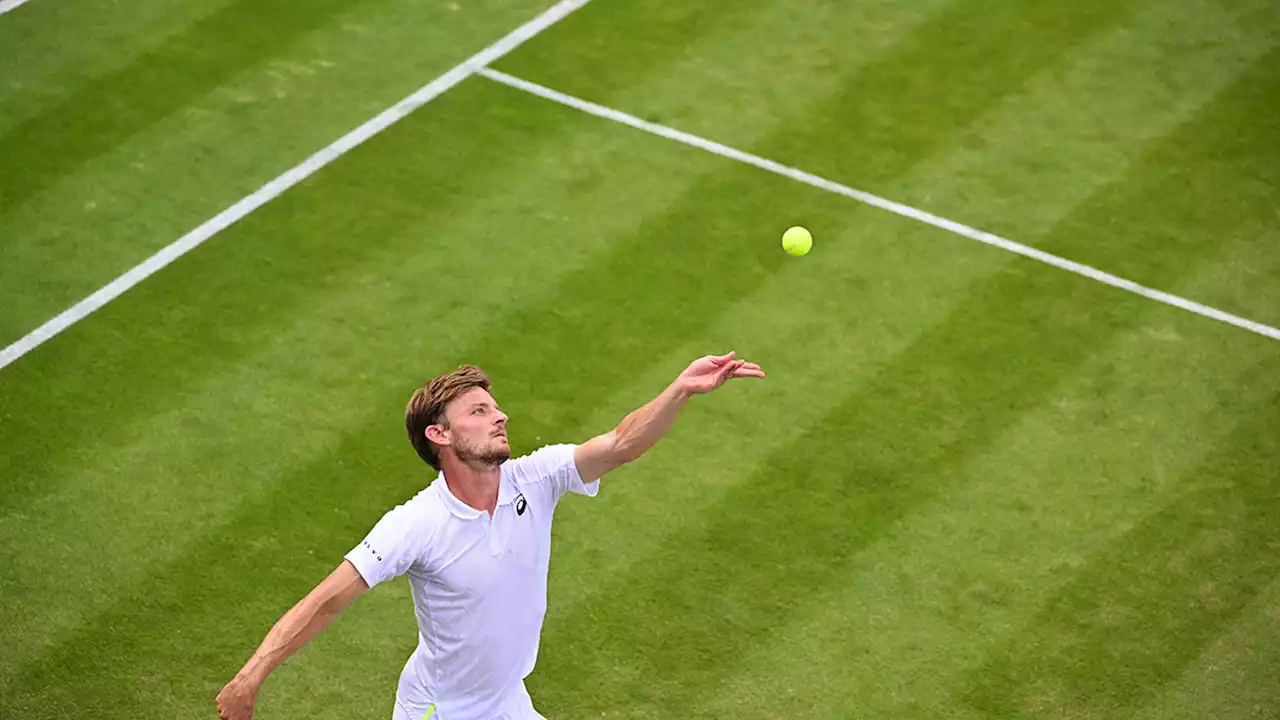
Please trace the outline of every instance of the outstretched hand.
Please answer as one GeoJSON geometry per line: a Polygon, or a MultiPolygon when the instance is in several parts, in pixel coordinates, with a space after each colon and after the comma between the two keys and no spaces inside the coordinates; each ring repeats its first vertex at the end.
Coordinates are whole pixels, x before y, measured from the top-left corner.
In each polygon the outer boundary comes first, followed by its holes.
{"type": "Polygon", "coordinates": [[[695,360],[682,372],[677,381],[680,387],[691,394],[707,393],[719,387],[732,378],[754,377],[764,378],[765,374],[757,364],[735,359],[735,352],[717,356],[708,355],[695,360]]]}

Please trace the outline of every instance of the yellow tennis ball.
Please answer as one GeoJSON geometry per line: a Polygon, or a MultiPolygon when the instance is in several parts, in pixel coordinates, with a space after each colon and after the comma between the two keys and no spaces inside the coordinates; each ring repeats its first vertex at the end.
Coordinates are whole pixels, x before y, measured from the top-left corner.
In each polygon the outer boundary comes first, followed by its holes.
{"type": "Polygon", "coordinates": [[[795,256],[803,256],[807,254],[812,247],[812,237],[809,231],[801,226],[792,227],[785,231],[782,237],[782,245],[784,250],[789,254],[795,256]]]}

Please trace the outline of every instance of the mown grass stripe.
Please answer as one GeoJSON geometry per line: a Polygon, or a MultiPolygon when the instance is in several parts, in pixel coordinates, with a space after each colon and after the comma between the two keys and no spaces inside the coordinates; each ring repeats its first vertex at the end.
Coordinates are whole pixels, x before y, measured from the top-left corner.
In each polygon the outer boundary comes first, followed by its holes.
{"type": "Polygon", "coordinates": [[[1235,720],[1271,720],[1280,706],[1280,646],[1274,640],[1280,632],[1280,578],[1256,595],[1250,605],[1241,612],[1238,620],[1186,669],[1177,681],[1165,686],[1159,697],[1137,709],[1129,716],[1135,720],[1201,720],[1207,717],[1229,717],[1235,720]]]}
{"type": "Polygon", "coordinates": [[[0,134],[91,82],[93,78],[119,69],[190,24],[208,15],[230,0],[209,0],[197,4],[162,0],[148,0],[122,9],[112,0],[80,0],[74,3],[40,3],[0,23],[0,45],[12,60],[6,67],[5,83],[0,83],[0,134]],[[72,34],[78,39],[75,44],[65,43],[65,37],[72,34]]]}
{"type": "Polygon", "coordinates": [[[339,14],[356,11],[362,4],[379,0],[318,0],[301,13],[296,6],[283,0],[235,0],[193,24],[128,65],[89,84],[57,104],[0,135],[0,157],[5,158],[6,172],[0,176],[0,212],[7,212],[87,162],[156,121],[180,109],[237,74],[278,52],[282,45],[332,21],[339,14]]]}
{"type": "Polygon", "coordinates": [[[1037,622],[992,656],[991,661],[975,669],[963,698],[983,712],[1012,717],[1056,711],[1110,715],[1142,705],[1197,657],[1280,572],[1280,487],[1273,481],[1280,470],[1280,392],[1273,392],[1205,462],[1184,479],[1194,489],[1139,525],[1073,575],[1073,580],[1046,605],[1037,622]]]}

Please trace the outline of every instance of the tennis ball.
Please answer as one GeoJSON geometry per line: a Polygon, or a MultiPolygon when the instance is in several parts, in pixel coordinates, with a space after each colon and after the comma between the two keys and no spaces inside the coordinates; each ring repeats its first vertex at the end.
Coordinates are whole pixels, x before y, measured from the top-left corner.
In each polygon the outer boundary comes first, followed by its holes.
{"type": "Polygon", "coordinates": [[[809,252],[812,246],[812,237],[809,231],[801,226],[792,227],[785,231],[782,237],[782,245],[784,250],[789,254],[795,256],[804,256],[809,252]]]}

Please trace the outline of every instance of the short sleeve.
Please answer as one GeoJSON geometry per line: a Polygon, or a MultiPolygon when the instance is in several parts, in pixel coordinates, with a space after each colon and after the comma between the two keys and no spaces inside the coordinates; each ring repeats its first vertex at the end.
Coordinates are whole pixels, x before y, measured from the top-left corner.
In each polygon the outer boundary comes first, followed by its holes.
{"type": "Polygon", "coordinates": [[[514,461],[514,469],[518,483],[535,483],[547,485],[556,500],[568,493],[573,493],[593,497],[599,492],[599,478],[590,483],[584,483],[578,471],[574,458],[574,452],[577,446],[573,444],[556,444],[542,447],[527,455],[514,461]]]}
{"type": "Polygon", "coordinates": [[[386,512],[369,532],[360,544],[350,550],[344,557],[354,565],[369,587],[404,574],[420,559],[424,559],[430,543],[432,524],[423,498],[419,496],[386,512]]]}

